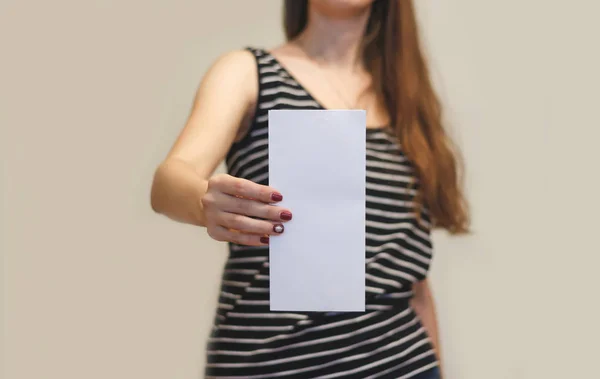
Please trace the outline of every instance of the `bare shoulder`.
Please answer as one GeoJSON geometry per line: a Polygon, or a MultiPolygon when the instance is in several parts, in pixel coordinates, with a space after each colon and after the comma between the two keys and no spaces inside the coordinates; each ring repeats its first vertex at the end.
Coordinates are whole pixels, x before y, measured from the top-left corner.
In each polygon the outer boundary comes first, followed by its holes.
{"type": "Polygon", "coordinates": [[[235,50],[223,54],[216,59],[212,64],[206,74],[205,80],[227,87],[233,86],[238,89],[247,90],[247,93],[255,93],[258,73],[255,59],[251,51],[243,50],[235,50]]]}
{"type": "Polygon", "coordinates": [[[194,164],[198,171],[206,175],[214,171],[214,167],[222,160],[244,121],[253,108],[257,98],[258,86],[258,77],[256,61],[252,52],[243,50],[238,50],[225,53],[215,59],[204,75],[198,87],[191,111],[185,126],[171,151],[170,156],[176,156],[180,159],[194,164]]]}
{"type": "Polygon", "coordinates": [[[251,51],[245,50],[234,50],[225,53],[221,55],[216,59],[212,65],[211,69],[232,69],[241,70],[247,73],[255,70],[256,64],[255,59],[251,51]]]}

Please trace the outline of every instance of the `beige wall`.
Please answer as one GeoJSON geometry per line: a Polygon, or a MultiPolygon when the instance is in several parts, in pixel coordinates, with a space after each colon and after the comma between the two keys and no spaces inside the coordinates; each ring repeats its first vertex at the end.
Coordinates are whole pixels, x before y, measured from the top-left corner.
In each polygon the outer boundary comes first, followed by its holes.
{"type": "MultiPolygon", "coordinates": [[[[198,379],[225,247],[209,240],[202,230],[170,222],[150,212],[148,194],[152,172],[169,147],[184,122],[199,78],[218,53],[250,44],[268,47],[280,42],[280,1],[254,0],[189,1],[93,0],[19,1],[3,0],[0,6],[0,112],[2,165],[2,250],[4,254],[4,311],[5,373],[7,379],[198,379]]],[[[437,296],[447,372],[450,379],[596,378],[600,315],[598,301],[600,249],[595,238],[598,227],[598,180],[599,100],[598,3],[593,1],[503,0],[418,0],[438,83],[449,108],[448,115],[467,156],[476,235],[456,241],[437,234],[437,255],[432,275],[437,296]]]]}

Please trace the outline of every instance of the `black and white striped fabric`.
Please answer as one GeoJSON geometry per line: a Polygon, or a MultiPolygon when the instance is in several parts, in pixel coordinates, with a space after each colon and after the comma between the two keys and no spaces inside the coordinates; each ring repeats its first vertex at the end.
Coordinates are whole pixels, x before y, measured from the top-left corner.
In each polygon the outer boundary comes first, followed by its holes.
{"type": "MultiPolygon", "coordinates": [[[[208,345],[206,378],[300,378],[410,378],[438,365],[431,343],[423,326],[409,305],[413,283],[426,277],[432,255],[428,214],[419,224],[414,213],[413,199],[416,193],[412,166],[403,154],[393,135],[385,129],[367,129],[366,250],[365,254],[367,311],[363,313],[301,313],[269,312],[269,272],[268,249],[230,244],[230,257],[225,266],[217,313],[208,345]]],[[[268,109],[324,109],[271,54],[261,49],[249,49],[256,57],[259,74],[259,94],[254,122],[246,136],[233,145],[226,158],[229,174],[268,185],[268,109]]]]}

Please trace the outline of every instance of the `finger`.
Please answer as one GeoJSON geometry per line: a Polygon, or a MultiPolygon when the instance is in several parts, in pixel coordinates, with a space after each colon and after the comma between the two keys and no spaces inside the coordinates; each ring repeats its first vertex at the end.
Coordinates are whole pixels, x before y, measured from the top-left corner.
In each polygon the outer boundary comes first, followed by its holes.
{"type": "Polygon", "coordinates": [[[239,198],[228,195],[226,194],[220,193],[215,195],[216,201],[221,209],[227,212],[254,217],[258,217],[267,220],[282,222],[290,221],[292,218],[292,214],[289,209],[252,200],[239,198]]]}
{"type": "Polygon", "coordinates": [[[219,241],[223,241],[235,243],[240,245],[253,246],[264,246],[268,245],[269,241],[269,237],[230,230],[222,226],[214,226],[211,231],[211,237],[219,241]]]}
{"type": "Polygon", "coordinates": [[[221,212],[216,221],[217,225],[246,233],[262,235],[272,235],[281,234],[284,230],[282,223],[273,223],[268,221],[253,219],[243,215],[225,212],[221,212]]]}
{"type": "Polygon", "coordinates": [[[233,196],[253,199],[265,203],[272,203],[281,201],[283,197],[278,191],[268,186],[258,184],[246,179],[238,178],[227,175],[219,178],[212,183],[222,192],[233,196]]]}

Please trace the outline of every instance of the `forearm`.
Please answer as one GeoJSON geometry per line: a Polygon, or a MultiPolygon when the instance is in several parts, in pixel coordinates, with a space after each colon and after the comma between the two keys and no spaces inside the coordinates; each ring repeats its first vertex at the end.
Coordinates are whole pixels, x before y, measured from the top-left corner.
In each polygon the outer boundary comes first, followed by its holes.
{"type": "Polygon", "coordinates": [[[169,159],[157,168],[154,178],[151,194],[151,204],[154,211],[164,215],[176,221],[189,224],[201,226],[205,226],[205,219],[201,199],[206,192],[208,183],[207,180],[198,175],[193,166],[181,160],[175,159],[169,159]]]}
{"type": "Polygon", "coordinates": [[[439,338],[438,325],[434,299],[427,280],[426,280],[415,285],[415,295],[412,300],[411,304],[415,312],[418,316],[430,339],[441,366],[441,348],[439,338]]]}

